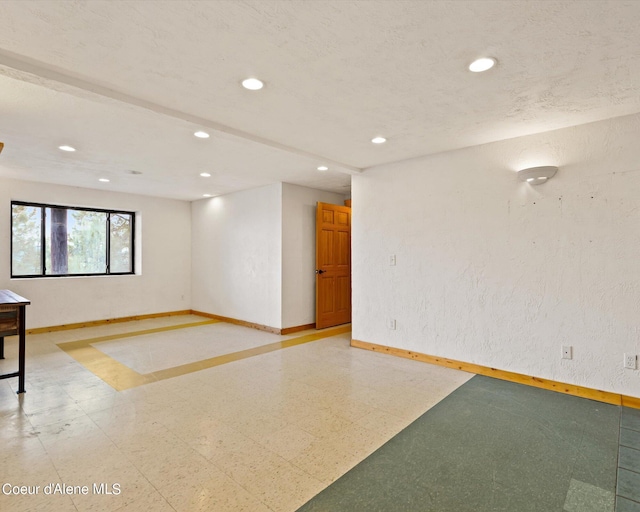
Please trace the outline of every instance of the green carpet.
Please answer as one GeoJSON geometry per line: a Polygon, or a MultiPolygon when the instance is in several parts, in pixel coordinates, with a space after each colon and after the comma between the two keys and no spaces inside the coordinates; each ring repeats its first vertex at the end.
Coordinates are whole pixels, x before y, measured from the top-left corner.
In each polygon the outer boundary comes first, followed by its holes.
{"type": "Polygon", "coordinates": [[[616,504],[616,512],[640,512],[640,410],[623,407],[622,410],[620,430],[620,443],[618,461],[618,474],[616,504]]]}
{"type": "Polygon", "coordinates": [[[299,512],[393,512],[398,511],[445,512],[613,512],[614,507],[621,408],[588,400],[481,376],[475,376],[302,507],[299,512]]]}

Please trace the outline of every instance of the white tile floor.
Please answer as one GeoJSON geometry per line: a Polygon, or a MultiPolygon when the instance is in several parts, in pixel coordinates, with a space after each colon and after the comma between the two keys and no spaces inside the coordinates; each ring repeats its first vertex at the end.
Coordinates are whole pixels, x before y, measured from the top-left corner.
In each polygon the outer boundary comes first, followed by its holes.
{"type": "MultiPolygon", "coordinates": [[[[30,336],[28,340],[27,394],[16,396],[17,379],[0,381],[0,484],[41,486],[37,495],[0,495],[0,510],[9,512],[32,511],[252,511],[294,511],[469,378],[470,374],[348,347],[349,334],[332,337],[118,392],[59,349],[56,343],[203,320],[198,316],[164,318],[30,336]],[[45,495],[44,488],[48,483],[90,487],[88,495],[45,495]],[[120,484],[121,494],[101,495],[93,493],[92,484],[120,484]]],[[[142,373],[282,339],[275,335],[228,324],[209,325],[95,344],[97,348],[142,373]]],[[[16,338],[6,339],[7,361],[0,361],[0,372],[11,371],[15,364],[16,338]]]]}
{"type": "MultiPolygon", "coordinates": [[[[239,328],[235,325],[221,322],[220,323],[127,338],[100,343],[97,347],[104,353],[140,373],[144,374],[251,348],[292,338],[300,334],[283,336],[253,329],[239,328]],[[183,350],[186,345],[189,350],[183,350]]],[[[207,320],[196,317],[194,321],[207,320]]]]}

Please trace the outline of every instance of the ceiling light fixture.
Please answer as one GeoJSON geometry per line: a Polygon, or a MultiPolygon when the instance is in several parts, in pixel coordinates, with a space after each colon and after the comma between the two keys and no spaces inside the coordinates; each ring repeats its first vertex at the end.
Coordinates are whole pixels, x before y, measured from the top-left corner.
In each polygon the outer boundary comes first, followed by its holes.
{"type": "Polygon", "coordinates": [[[256,78],[248,78],[242,81],[242,86],[247,89],[250,90],[259,90],[263,88],[264,84],[262,81],[256,78]]]}
{"type": "Polygon", "coordinates": [[[210,137],[211,136],[207,133],[203,131],[198,131],[194,133],[194,135],[195,137],[205,139],[210,137]]]}
{"type": "Polygon", "coordinates": [[[66,152],[75,152],[76,150],[76,149],[70,146],[66,145],[62,145],[57,148],[59,149],[66,152]]]}
{"type": "Polygon", "coordinates": [[[317,169],[319,171],[327,171],[328,169],[328,167],[326,166],[318,166],[317,169]]]}
{"type": "Polygon", "coordinates": [[[203,194],[203,197],[208,198],[213,196],[210,194],[203,194]]]}
{"type": "Polygon", "coordinates": [[[559,167],[551,166],[541,166],[539,167],[534,167],[521,170],[517,173],[519,179],[532,185],[537,185],[545,183],[557,173],[559,167]]]}
{"type": "Polygon", "coordinates": [[[483,72],[488,70],[492,68],[496,63],[496,59],[489,57],[485,57],[474,60],[469,66],[468,69],[473,72],[483,72]]]}
{"type": "Polygon", "coordinates": [[[381,144],[386,142],[386,138],[379,136],[372,139],[371,142],[375,144],[381,144]]]}
{"type": "Polygon", "coordinates": [[[212,174],[205,172],[200,173],[200,176],[203,177],[210,177],[211,175],[212,174]]]}
{"type": "Polygon", "coordinates": [[[104,178],[100,178],[99,181],[105,183],[111,181],[108,179],[104,178]]]}

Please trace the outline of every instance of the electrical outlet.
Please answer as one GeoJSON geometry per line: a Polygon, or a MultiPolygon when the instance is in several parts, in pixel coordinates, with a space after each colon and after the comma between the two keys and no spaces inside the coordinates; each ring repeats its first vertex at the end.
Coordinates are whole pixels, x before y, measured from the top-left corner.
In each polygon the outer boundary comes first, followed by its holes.
{"type": "Polygon", "coordinates": [[[637,356],[633,354],[624,354],[624,358],[623,365],[624,363],[624,368],[629,369],[635,370],[636,369],[637,361],[637,356]]]}
{"type": "Polygon", "coordinates": [[[562,359],[572,359],[572,346],[562,346],[562,359]]]}
{"type": "Polygon", "coordinates": [[[396,255],[390,255],[389,261],[389,265],[392,266],[396,266],[396,255]]]}
{"type": "Polygon", "coordinates": [[[387,323],[387,325],[388,329],[393,330],[397,329],[396,328],[396,320],[394,319],[389,319],[387,323]]]}

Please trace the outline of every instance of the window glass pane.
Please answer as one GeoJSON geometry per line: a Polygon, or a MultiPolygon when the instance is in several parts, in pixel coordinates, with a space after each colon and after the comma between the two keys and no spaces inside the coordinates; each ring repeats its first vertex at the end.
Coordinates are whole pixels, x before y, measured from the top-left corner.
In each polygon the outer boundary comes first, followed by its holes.
{"type": "Polygon", "coordinates": [[[14,276],[42,274],[41,249],[41,220],[42,210],[40,207],[36,207],[12,204],[12,272],[14,276]]]}
{"type": "Polygon", "coordinates": [[[45,266],[47,275],[61,275],[68,274],[68,249],[67,238],[68,214],[66,209],[61,209],[45,208],[45,266]]]}
{"type": "Polygon", "coordinates": [[[45,267],[47,270],[47,274],[50,274],[51,264],[51,249],[50,251],[51,244],[50,233],[51,227],[50,229],[51,216],[49,211],[47,211],[45,217],[45,267]]]}
{"type": "Polygon", "coordinates": [[[36,277],[40,276],[99,275],[133,273],[134,269],[133,255],[135,214],[131,212],[122,212],[104,211],[48,205],[24,205],[12,202],[11,206],[12,238],[12,276],[36,277]]]}
{"type": "Polygon", "coordinates": [[[132,219],[130,214],[118,213],[112,213],[110,219],[110,272],[115,273],[132,272],[132,252],[131,248],[132,234],[132,219]]]}
{"type": "Polygon", "coordinates": [[[103,212],[97,212],[74,210],[69,210],[69,269],[69,274],[84,273],[106,273],[106,240],[107,214],[103,212]]]}
{"type": "Polygon", "coordinates": [[[106,227],[107,213],[68,209],[47,208],[45,232],[46,244],[46,275],[83,274],[104,274],[106,270],[106,227]]]}

